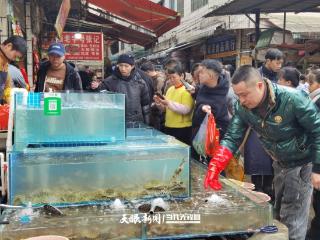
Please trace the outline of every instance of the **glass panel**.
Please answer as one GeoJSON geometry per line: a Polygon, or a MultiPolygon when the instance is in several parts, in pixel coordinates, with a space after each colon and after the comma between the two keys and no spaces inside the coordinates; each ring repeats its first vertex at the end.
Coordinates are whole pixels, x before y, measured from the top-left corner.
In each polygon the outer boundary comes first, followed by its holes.
{"type": "Polygon", "coordinates": [[[170,0],[169,7],[170,9],[175,10],[175,0],[170,0]]]}
{"type": "MultiPolygon", "coordinates": [[[[115,208],[116,204],[113,200],[105,202],[100,205],[71,207],[63,207],[59,208],[65,215],[57,217],[45,214],[42,208],[33,208],[29,216],[29,224],[22,224],[25,209],[21,210],[5,210],[2,220],[8,220],[10,224],[2,225],[1,232],[2,239],[13,240],[42,235],[57,234],[73,239],[108,239],[117,238],[130,239],[134,238],[145,239],[156,239],[166,237],[173,239],[193,239],[200,236],[203,238],[207,236],[242,233],[254,230],[272,224],[272,208],[270,204],[264,202],[250,191],[244,189],[221,177],[223,189],[217,192],[204,190],[202,187],[204,175],[206,171],[205,167],[191,160],[191,178],[192,194],[190,198],[184,199],[162,199],[167,205],[154,210],[154,215],[147,215],[156,200],[152,199],[143,199],[132,201],[122,201],[122,208],[115,208]],[[172,223],[173,221],[180,222],[179,224],[172,223]]],[[[122,175],[129,174],[129,169],[122,169],[122,175]]],[[[129,181],[122,181],[127,185],[129,181]]]]}
{"type": "Polygon", "coordinates": [[[126,209],[119,211],[112,211],[110,207],[102,206],[86,206],[88,207],[70,208],[61,209],[64,215],[61,217],[50,216],[43,213],[42,209],[35,209],[30,219],[31,221],[24,224],[21,224],[20,218],[24,215],[23,210],[11,211],[7,209],[6,218],[10,219],[10,223],[1,231],[0,239],[11,240],[25,239],[37,236],[46,235],[65,236],[69,239],[95,239],[99,240],[106,239],[140,239],[142,226],[138,223],[134,224],[120,224],[122,214],[131,214],[135,213],[126,206],[126,209]]]}
{"type": "Polygon", "coordinates": [[[29,144],[38,143],[92,142],[107,142],[124,141],[125,137],[125,99],[123,94],[89,93],[61,93],[61,115],[55,116],[48,116],[44,114],[44,108],[43,101],[44,97],[43,93],[29,93],[27,101],[23,101],[21,96],[16,96],[15,121],[15,148],[20,149],[29,144]]]}
{"type": "Polygon", "coordinates": [[[181,17],[185,16],[184,15],[184,0],[177,0],[177,12],[179,12],[181,17]]]}
{"type": "Polygon", "coordinates": [[[36,205],[43,203],[62,204],[87,203],[91,204],[97,201],[103,201],[115,198],[128,199],[135,199],[143,197],[150,197],[167,195],[171,197],[189,197],[189,146],[183,144],[171,137],[160,137],[147,138],[133,137],[125,142],[98,146],[35,148],[28,148],[21,152],[12,152],[9,157],[10,191],[10,203],[14,205],[31,202],[36,205]]]}
{"type": "Polygon", "coordinates": [[[191,0],[191,10],[192,12],[208,4],[208,0],[191,0]]]}
{"type": "Polygon", "coordinates": [[[265,202],[259,197],[253,194],[253,193],[234,184],[225,178],[221,177],[223,189],[216,192],[203,189],[203,182],[206,171],[205,167],[191,160],[191,184],[192,194],[190,199],[182,201],[170,201],[168,205],[170,210],[164,213],[160,212],[160,219],[164,219],[163,224],[154,223],[146,225],[148,238],[154,238],[172,236],[183,238],[192,238],[200,235],[208,237],[225,233],[238,233],[245,232],[249,229],[257,229],[262,226],[266,226],[272,224],[272,209],[271,205],[265,202]]]}

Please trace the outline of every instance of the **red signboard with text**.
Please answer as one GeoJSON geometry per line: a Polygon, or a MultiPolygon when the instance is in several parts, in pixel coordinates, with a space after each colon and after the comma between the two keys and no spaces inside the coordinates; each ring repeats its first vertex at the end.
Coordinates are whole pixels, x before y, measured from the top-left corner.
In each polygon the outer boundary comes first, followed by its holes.
{"type": "Polygon", "coordinates": [[[75,36],[76,32],[63,32],[62,41],[65,46],[66,52],[66,59],[69,60],[85,60],[85,61],[89,60],[102,61],[103,59],[103,37],[102,33],[85,33],[81,32],[81,38],[76,40],[75,36]]]}

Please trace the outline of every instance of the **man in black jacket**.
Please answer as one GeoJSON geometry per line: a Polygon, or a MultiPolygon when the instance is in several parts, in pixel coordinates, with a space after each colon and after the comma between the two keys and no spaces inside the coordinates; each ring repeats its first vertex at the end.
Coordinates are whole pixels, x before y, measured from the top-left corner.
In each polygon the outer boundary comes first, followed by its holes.
{"type": "MultiPolygon", "coordinates": [[[[224,71],[223,71],[221,63],[215,60],[209,59],[201,61],[199,72],[199,78],[201,86],[198,91],[195,100],[196,104],[195,105],[192,121],[192,140],[196,135],[198,130],[203,120],[208,112],[212,112],[215,118],[216,124],[219,129],[221,138],[223,137],[227,129],[229,122],[228,110],[227,103],[227,96],[229,89],[229,83],[224,71]]],[[[192,151],[192,155],[195,159],[199,159],[199,158],[193,148],[192,151]]]]}
{"type": "Polygon", "coordinates": [[[284,59],[283,53],[279,50],[275,48],[269,48],[266,53],[265,56],[265,62],[259,69],[259,71],[263,78],[267,78],[268,79],[275,83],[277,83],[278,79],[278,73],[280,70],[282,66],[283,62],[283,57],[284,59]]]}
{"type": "Polygon", "coordinates": [[[117,67],[111,76],[105,79],[98,85],[98,83],[92,83],[92,88],[100,91],[102,90],[106,90],[118,93],[122,93],[125,94],[126,100],[126,123],[135,122],[143,122],[149,125],[150,119],[150,104],[151,102],[148,87],[145,81],[137,71],[135,67],[134,56],[126,54],[123,54],[119,56],[117,63],[117,67]]]}
{"type": "Polygon", "coordinates": [[[44,62],[40,67],[37,76],[37,82],[35,88],[35,92],[51,92],[69,90],[77,90],[82,91],[82,84],[81,79],[78,73],[69,63],[65,62],[65,49],[62,43],[54,43],[50,45],[48,51],[49,61],[44,62]]]}

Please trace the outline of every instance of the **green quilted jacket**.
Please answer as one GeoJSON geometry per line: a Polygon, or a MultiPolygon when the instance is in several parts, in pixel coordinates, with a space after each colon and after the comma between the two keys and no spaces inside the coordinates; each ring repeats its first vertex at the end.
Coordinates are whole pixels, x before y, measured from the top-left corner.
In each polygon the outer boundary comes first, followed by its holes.
{"type": "MultiPolygon", "coordinates": [[[[250,127],[256,131],[260,140],[267,153],[284,168],[289,168],[302,165],[309,162],[313,162],[313,172],[320,173],[320,115],[317,111],[316,107],[306,94],[301,91],[277,85],[272,83],[268,80],[265,80],[269,94],[267,115],[264,119],[259,115],[255,109],[250,110],[240,105],[239,100],[236,104],[235,109],[235,114],[229,126],[226,135],[220,144],[230,149],[234,154],[243,140],[243,137],[248,127],[250,127]]],[[[257,161],[259,160],[259,156],[257,156],[257,161]]]]}

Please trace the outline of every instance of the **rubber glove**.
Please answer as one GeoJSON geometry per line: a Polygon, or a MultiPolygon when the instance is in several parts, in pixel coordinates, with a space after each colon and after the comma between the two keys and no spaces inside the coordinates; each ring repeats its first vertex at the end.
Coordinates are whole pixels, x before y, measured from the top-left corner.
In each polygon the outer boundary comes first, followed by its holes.
{"type": "Polygon", "coordinates": [[[208,168],[208,169],[204,182],[204,188],[207,189],[209,185],[213,190],[219,190],[223,187],[219,181],[219,175],[226,167],[233,156],[231,151],[227,148],[223,146],[218,146],[215,152],[213,157],[210,161],[208,168]]]}

